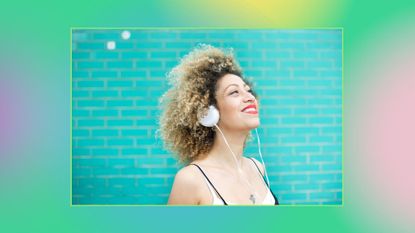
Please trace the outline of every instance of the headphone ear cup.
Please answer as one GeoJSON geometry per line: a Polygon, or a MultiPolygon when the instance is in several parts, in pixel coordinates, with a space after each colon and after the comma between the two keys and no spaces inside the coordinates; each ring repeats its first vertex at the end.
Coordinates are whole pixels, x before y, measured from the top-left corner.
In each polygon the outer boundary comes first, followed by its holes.
{"type": "Polygon", "coordinates": [[[220,116],[219,112],[214,105],[210,105],[207,112],[205,116],[202,117],[199,121],[203,126],[208,127],[212,127],[218,123],[220,116]]]}

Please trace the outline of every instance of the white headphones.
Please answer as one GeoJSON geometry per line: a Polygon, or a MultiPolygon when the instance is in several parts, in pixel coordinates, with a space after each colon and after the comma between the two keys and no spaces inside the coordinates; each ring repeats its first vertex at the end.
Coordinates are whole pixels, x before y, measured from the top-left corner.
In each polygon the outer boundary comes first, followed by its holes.
{"type": "Polygon", "coordinates": [[[211,105],[210,105],[207,112],[199,121],[202,125],[207,127],[211,127],[215,126],[218,122],[220,117],[219,111],[217,110],[215,106],[211,105]]]}
{"type": "MultiPolygon", "coordinates": [[[[218,122],[220,117],[220,114],[218,110],[215,106],[211,105],[210,105],[207,112],[199,121],[203,126],[208,127],[213,127],[215,126],[219,131],[223,138],[225,142],[225,143],[232,154],[234,158],[239,170],[242,170],[237,162],[236,156],[230,147],[227,141],[225,136],[222,131],[217,125],[218,122]]],[[[270,184],[267,171],[265,165],[262,155],[260,147],[260,142],[259,135],[257,129],[255,129],[257,140],[258,150],[264,170],[264,175],[265,175],[268,187],[270,187],[270,184]]]]}

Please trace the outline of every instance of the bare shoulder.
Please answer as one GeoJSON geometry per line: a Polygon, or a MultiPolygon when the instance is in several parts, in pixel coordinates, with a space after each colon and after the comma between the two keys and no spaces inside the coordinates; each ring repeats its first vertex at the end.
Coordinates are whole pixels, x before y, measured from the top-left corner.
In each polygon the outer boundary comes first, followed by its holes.
{"type": "Polygon", "coordinates": [[[199,204],[200,200],[200,182],[198,178],[199,176],[197,168],[194,166],[187,166],[180,169],[177,173],[175,177],[171,193],[170,194],[168,204],[172,204],[172,205],[176,204],[189,205],[195,205],[199,204]]]}
{"type": "Polygon", "coordinates": [[[178,182],[178,184],[183,184],[187,186],[197,186],[198,184],[198,182],[194,179],[197,172],[196,168],[193,166],[189,165],[180,169],[177,173],[175,177],[175,182],[178,182]]]}
{"type": "MultiPolygon", "coordinates": [[[[263,164],[256,159],[252,157],[251,157],[246,159],[250,160],[250,158],[253,158],[251,159],[255,162],[256,166],[260,169],[262,175],[264,175],[264,169],[263,164]]],[[[251,163],[253,162],[251,161],[247,161],[251,163]]]]}

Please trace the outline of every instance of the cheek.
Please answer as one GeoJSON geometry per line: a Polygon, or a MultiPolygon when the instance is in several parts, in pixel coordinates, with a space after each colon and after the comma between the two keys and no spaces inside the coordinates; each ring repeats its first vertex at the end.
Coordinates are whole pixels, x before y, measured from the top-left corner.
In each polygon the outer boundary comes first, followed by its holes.
{"type": "Polygon", "coordinates": [[[223,104],[221,110],[222,108],[222,111],[223,115],[229,117],[229,118],[233,118],[238,117],[238,116],[240,112],[240,106],[238,102],[230,100],[223,104]]]}

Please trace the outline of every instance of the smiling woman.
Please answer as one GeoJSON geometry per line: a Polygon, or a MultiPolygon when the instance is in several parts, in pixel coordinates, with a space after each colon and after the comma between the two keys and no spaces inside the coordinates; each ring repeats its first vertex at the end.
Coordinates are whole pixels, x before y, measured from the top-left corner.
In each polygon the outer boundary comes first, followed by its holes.
{"type": "Polygon", "coordinates": [[[176,174],[168,204],[196,205],[261,204],[271,205],[278,204],[278,200],[270,189],[264,178],[265,170],[264,166],[253,158],[248,158],[243,155],[243,150],[250,131],[260,125],[258,101],[248,81],[243,78],[242,71],[231,52],[206,45],[201,45],[184,57],[168,76],[171,86],[162,98],[162,103],[164,110],[160,120],[161,131],[165,144],[172,152],[176,153],[180,161],[186,165],[176,174]],[[208,114],[217,111],[216,118],[208,127],[202,122],[208,110],[208,114]]]}

